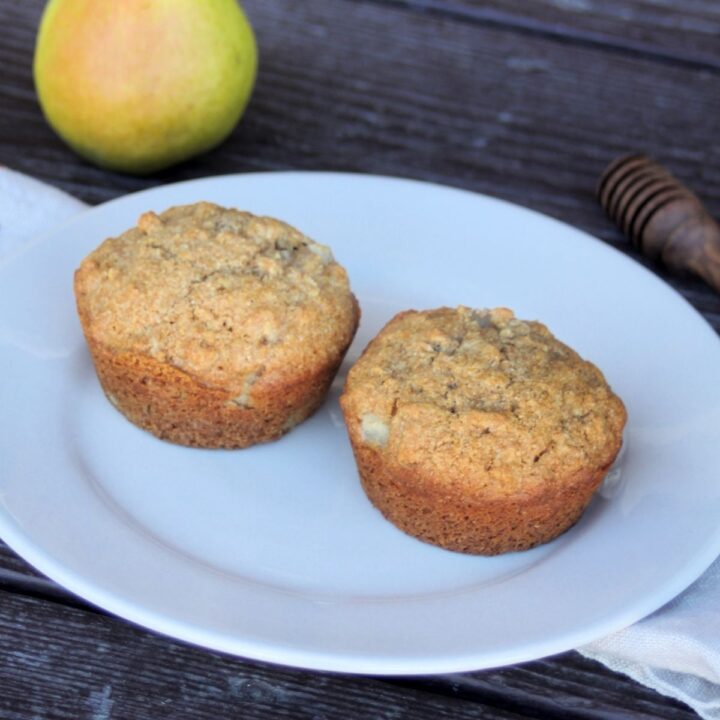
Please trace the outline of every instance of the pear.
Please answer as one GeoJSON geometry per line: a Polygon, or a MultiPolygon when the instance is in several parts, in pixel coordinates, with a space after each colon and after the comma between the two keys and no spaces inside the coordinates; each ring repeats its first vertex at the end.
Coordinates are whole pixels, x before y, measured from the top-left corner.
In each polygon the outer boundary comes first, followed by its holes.
{"type": "Polygon", "coordinates": [[[168,167],[220,144],[239,122],[253,89],[257,67],[257,48],[252,28],[236,0],[51,0],[45,7],[38,32],[33,69],[37,94],[46,119],[62,139],[79,154],[97,165],[133,174],[146,174],[168,167]]]}

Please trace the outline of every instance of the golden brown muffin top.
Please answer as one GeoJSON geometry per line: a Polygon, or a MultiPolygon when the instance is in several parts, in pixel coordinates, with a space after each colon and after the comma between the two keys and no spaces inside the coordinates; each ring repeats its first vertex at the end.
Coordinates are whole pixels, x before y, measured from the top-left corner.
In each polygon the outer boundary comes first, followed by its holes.
{"type": "Polygon", "coordinates": [[[600,468],[609,463],[618,449],[626,416],[622,402],[612,393],[599,370],[556,339],[541,323],[518,320],[509,309],[477,310],[462,307],[400,313],[391,320],[366,349],[349,373],[342,402],[362,441],[381,451],[385,463],[425,470],[427,475],[450,485],[481,484],[489,495],[515,494],[547,482],[557,482],[584,470],[600,468]]]}
{"type": "Polygon", "coordinates": [[[146,355],[188,372],[207,385],[234,390],[242,395],[260,374],[268,382],[290,369],[294,375],[336,356],[354,332],[357,311],[345,270],[335,262],[329,247],[318,244],[283,222],[203,202],[192,205],[174,207],[158,215],[150,211],[141,216],[136,227],[103,243],[83,261],[76,275],[76,289],[90,338],[117,353],[129,352],[146,355]]]}

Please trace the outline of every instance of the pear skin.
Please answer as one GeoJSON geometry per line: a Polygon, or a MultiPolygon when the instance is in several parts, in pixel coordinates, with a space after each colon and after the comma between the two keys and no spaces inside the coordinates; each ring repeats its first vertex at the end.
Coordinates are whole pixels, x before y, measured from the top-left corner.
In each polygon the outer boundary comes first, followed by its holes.
{"type": "Polygon", "coordinates": [[[46,7],[38,31],[33,70],[37,94],[47,121],[63,140],[81,156],[98,165],[131,174],[149,174],[216,147],[232,132],[244,111],[253,89],[257,70],[257,48],[252,28],[236,0],[126,0],[109,2],[94,0],[50,0],[46,7]]]}

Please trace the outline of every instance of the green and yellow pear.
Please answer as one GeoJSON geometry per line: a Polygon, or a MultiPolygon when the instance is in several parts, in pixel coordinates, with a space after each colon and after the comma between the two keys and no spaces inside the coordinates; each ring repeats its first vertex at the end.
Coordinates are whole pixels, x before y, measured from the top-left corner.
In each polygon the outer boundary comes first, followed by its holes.
{"type": "Polygon", "coordinates": [[[80,155],[101,166],[133,174],[147,174],[177,163],[219,145],[230,133],[242,116],[253,89],[257,67],[257,50],[253,30],[236,0],[50,0],[44,11],[38,32],[33,69],[38,97],[46,119],[63,140],[80,155]]]}

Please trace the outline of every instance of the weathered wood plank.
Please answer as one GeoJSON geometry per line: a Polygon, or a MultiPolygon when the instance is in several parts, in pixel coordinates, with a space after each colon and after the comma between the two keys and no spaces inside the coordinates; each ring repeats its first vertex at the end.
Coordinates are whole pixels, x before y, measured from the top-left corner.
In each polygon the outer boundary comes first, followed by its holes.
{"type": "MultiPolygon", "coordinates": [[[[655,718],[671,720],[696,717],[694,713],[679,703],[663,697],[623,676],[612,673],[599,664],[581,657],[576,653],[566,653],[556,657],[509,668],[410,680],[387,680],[390,684],[421,689],[428,692],[468,700],[511,713],[523,713],[533,709],[534,717],[546,716],[559,719],[584,718],[591,720],[618,718],[655,718]]],[[[7,592],[45,601],[42,606],[49,615],[64,614],[63,606],[91,614],[107,615],[37,573],[31,567],[15,556],[10,556],[0,569],[0,637],[5,638],[2,616],[3,598],[7,592]]],[[[154,634],[127,625],[127,634],[116,628],[114,635],[119,645],[127,649],[127,636],[135,643],[138,634],[154,634]]],[[[82,620],[82,615],[76,615],[77,623],[97,623],[93,618],[82,620]]],[[[0,690],[3,686],[2,655],[0,651],[0,690]]],[[[124,621],[108,617],[109,621],[125,626],[124,621]]],[[[66,661],[71,664],[76,660],[71,655],[66,661]]],[[[162,644],[166,640],[157,636],[157,643],[162,644]]],[[[5,547],[6,555],[13,552],[5,547]]]]}
{"type": "MultiPolygon", "coordinates": [[[[256,95],[244,123],[224,148],[156,178],[140,180],[105,174],[79,162],[55,140],[36,110],[28,71],[35,3],[3,8],[3,25],[24,38],[22,43],[2,48],[11,86],[23,88],[4,119],[11,136],[3,138],[1,157],[16,155],[16,162],[79,192],[89,200],[98,201],[137,187],[214,172],[289,167],[319,167],[405,174],[444,181],[494,193],[572,218],[583,212],[586,225],[602,226],[589,212],[588,197],[605,161],[627,148],[660,149],[682,177],[702,186],[703,174],[717,181],[716,163],[720,148],[715,141],[713,119],[718,107],[718,75],[656,65],[650,61],[614,57],[596,48],[568,49],[544,38],[527,37],[520,44],[512,31],[446,22],[366,2],[245,2],[260,39],[262,67],[256,95]],[[21,158],[23,146],[36,150],[21,158]],[[12,113],[29,120],[19,124],[12,113]]],[[[708,188],[716,208],[720,195],[716,182],[708,188]]]]}
{"type": "Polygon", "coordinates": [[[458,21],[511,28],[520,35],[541,35],[561,42],[601,46],[607,50],[700,67],[719,68],[720,64],[717,49],[717,38],[720,33],[720,7],[712,0],[691,0],[687,2],[668,2],[660,0],[536,0],[530,3],[518,0],[375,0],[381,3],[400,5],[417,12],[431,13],[439,17],[451,17],[458,21]]]}
{"type": "MultiPolygon", "coordinates": [[[[715,66],[719,63],[717,39],[720,34],[720,7],[715,0],[684,0],[680,3],[660,0],[535,0],[531,4],[520,0],[388,0],[371,0],[379,4],[399,6],[415,12],[433,13],[440,18],[504,27],[515,32],[542,35],[563,42],[572,41],[603,45],[609,50],[625,48],[629,52],[673,60],[715,66]]],[[[23,11],[29,22],[25,23],[31,34],[29,38],[20,31],[13,29],[3,40],[7,45],[31,47],[44,0],[32,0],[23,11]]],[[[244,6],[252,7],[252,0],[242,0],[244,6]]]]}
{"type": "Polygon", "coordinates": [[[0,717],[69,720],[105,720],[112,717],[138,720],[180,717],[205,718],[231,717],[254,718],[339,718],[360,717],[441,720],[491,718],[499,720],[518,720],[535,716],[531,712],[502,710],[479,702],[395,685],[382,680],[302,671],[243,660],[189,646],[138,629],[109,617],[0,591],[0,717]]]}
{"type": "Polygon", "coordinates": [[[22,559],[0,539],[0,579],[2,576],[2,570],[29,575],[39,575],[27,562],[22,559]]]}
{"type": "MultiPolygon", "coordinates": [[[[664,697],[624,676],[613,674],[599,664],[572,652],[558,656],[509,668],[410,680],[389,680],[390,684],[418,686],[430,692],[468,699],[513,712],[531,707],[550,713],[556,718],[578,717],[578,713],[586,713],[587,718],[626,717],[646,717],[672,720],[696,716],[681,704],[664,697]],[[598,693],[602,695],[602,710],[598,710],[598,693]]],[[[54,615],[56,603],[92,613],[105,614],[42,576],[2,544],[0,549],[7,557],[0,565],[0,600],[9,592],[52,601],[50,614],[54,615]]],[[[133,629],[128,632],[133,637],[146,631],[133,629]]],[[[0,636],[4,636],[0,616],[0,636]]],[[[0,669],[0,688],[2,688],[2,673],[0,669]]]]}
{"type": "Polygon", "coordinates": [[[636,720],[690,720],[697,717],[696,713],[683,704],[660,695],[624,676],[609,673],[605,667],[574,652],[517,666],[489,671],[448,676],[413,683],[415,687],[429,685],[439,691],[450,687],[457,697],[476,698],[484,702],[496,702],[499,707],[509,710],[525,706],[536,707],[538,712],[559,720],[582,717],[591,720],[611,718],[624,718],[636,720]]]}
{"type": "MultiPolygon", "coordinates": [[[[612,673],[599,664],[573,653],[566,654],[509,668],[410,680],[388,680],[389,683],[469,700],[510,712],[522,713],[530,708],[554,718],[585,718],[592,720],[603,718],[655,718],[671,720],[695,717],[692,711],[623,676],[612,673]]],[[[60,607],[76,608],[91,614],[107,615],[41,576],[31,576],[14,570],[0,569],[0,603],[5,591],[49,601],[49,615],[66,612],[60,607]]],[[[128,637],[135,638],[137,633],[154,634],[128,626],[128,637]]],[[[0,609],[0,637],[3,637],[2,620],[0,609]]],[[[123,633],[118,629],[115,636],[122,638],[123,633]]],[[[78,623],[87,621],[76,615],[78,623]]],[[[2,685],[2,673],[0,669],[0,689],[2,685]]],[[[113,620],[122,626],[123,620],[113,620]]],[[[28,566],[25,573],[34,571],[28,566]]]]}
{"type": "Polygon", "coordinates": [[[0,635],[3,639],[0,662],[0,717],[66,718],[131,717],[137,719],[171,717],[268,717],[316,718],[320,717],[457,718],[494,718],[501,720],[544,717],[591,720],[630,718],[691,718],[695,715],[680,705],[628,680],[611,675],[604,668],[573,653],[512,668],[432,679],[388,680],[308,672],[244,660],[200,649],[147,632],[107,616],[0,591],[0,635]]]}
{"type": "MultiPolygon", "coordinates": [[[[713,0],[689,0],[674,4],[661,0],[539,0],[533,3],[499,0],[244,0],[261,44],[261,71],[256,93],[243,123],[222,148],[155,177],[140,179],[108,173],[83,163],[61,144],[42,119],[34,96],[30,67],[35,29],[44,0],[1,1],[0,160],[94,202],[165,182],[222,173],[292,168],[347,170],[400,175],[447,183],[502,197],[565,219],[634,255],[603,215],[593,197],[594,183],[605,163],[618,153],[636,149],[654,154],[704,197],[711,211],[720,216],[720,146],[715,133],[720,103],[717,42],[720,8],[713,0]]],[[[92,609],[39,575],[0,542],[0,716],[16,718],[193,717],[455,717],[674,718],[695,717],[689,710],[574,654],[502,670],[410,682],[359,679],[280,669],[209,653],[142,631],[92,609]]],[[[720,331],[720,299],[694,279],[671,281],[720,331]]]]}

